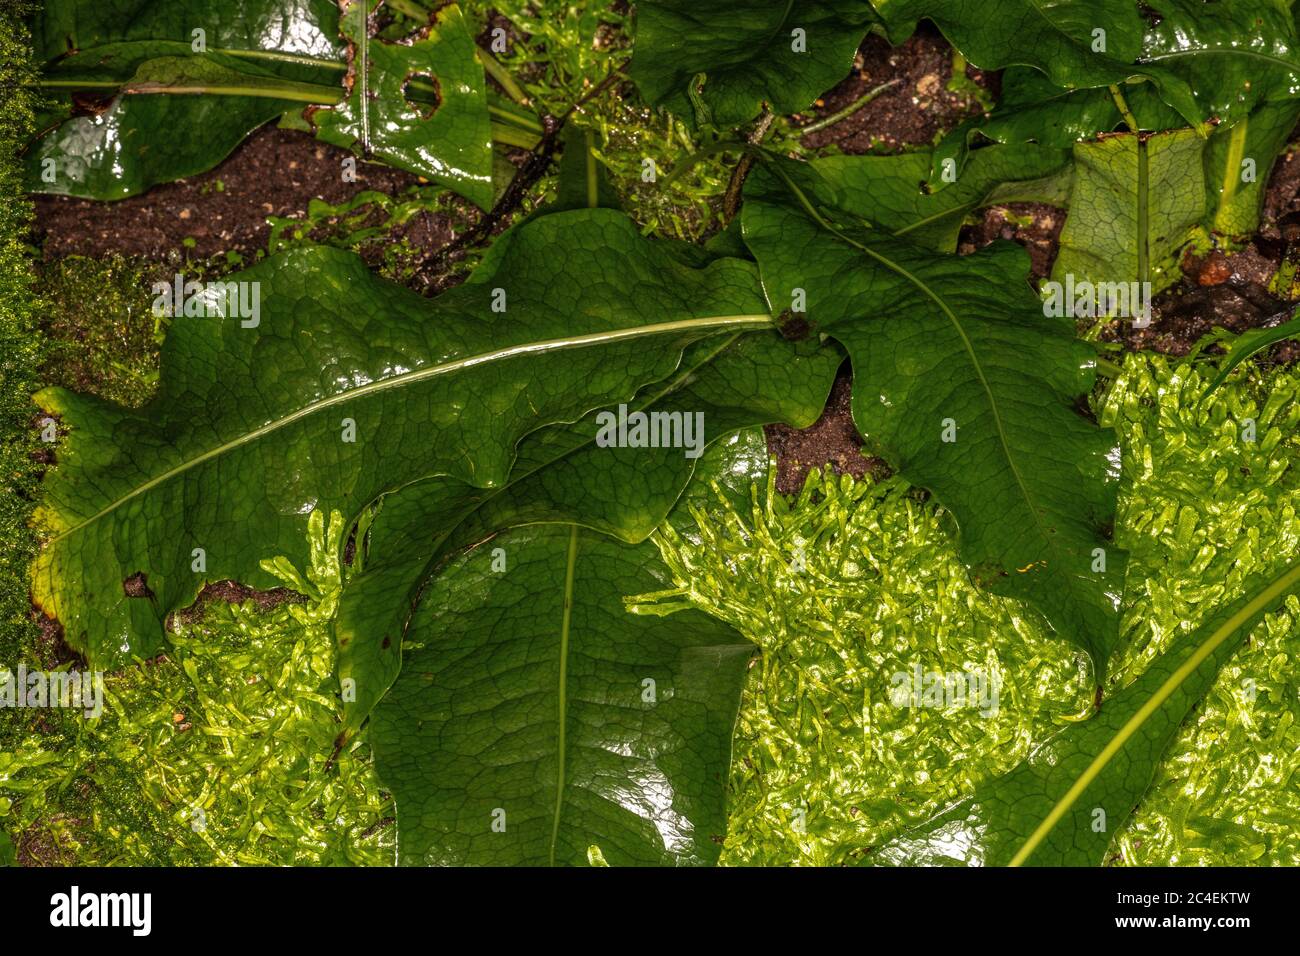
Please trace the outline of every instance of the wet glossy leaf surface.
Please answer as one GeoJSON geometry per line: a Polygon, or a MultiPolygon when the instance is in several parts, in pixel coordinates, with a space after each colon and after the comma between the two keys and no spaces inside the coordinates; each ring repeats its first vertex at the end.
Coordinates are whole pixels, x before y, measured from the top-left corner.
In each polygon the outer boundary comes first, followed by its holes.
{"type": "Polygon", "coordinates": [[[764,100],[770,102],[777,113],[791,113],[805,108],[849,73],[858,46],[874,18],[868,3],[851,0],[791,0],[787,2],[701,0],[649,0],[638,5],[636,47],[630,73],[646,100],[702,124],[713,123],[720,128],[740,124],[757,115],[764,100]],[[701,73],[704,81],[696,93],[701,73]]]}
{"type": "Polygon", "coordinates": [[[364,0],[354,0],[341,17],[342,31],[349,41],[349,69],[345,83],[347,98],[335,107],[313,113],[319,136],[325,141],[345,146],[359,145],[361,152],[451,187],[485,209],[493,200],[491,135],[484,75],[476,57],[476,46],[457,5],[445,7],[412,43],[393,43],[368,37],[364,0]],[[426,105],[407,99],[413,80],[434,85],[437,103],[426,105]]]}
{"type": "Polygon", "coordinates": [[[1106,530],[1114,515],[1119,459],[1113,436],[1080,415],[1075,402],[1092,387],[1093,349],[1075,339],[1071,320],[1049,319],[1027,285],[1028,257],[1021,248],[999,243],[966,257],[937,256],[903,240],[833,222],[835,197],[825,184],[788,165],[784,180],[766,171],[749,179],[744,216],[745,239],[758,258],[765,291],[775,314],[790,307],[797,290],[805,292],[807,321],[844,344],[854,362],[853,414],[859,428],[904,477],[932,491],[954,515],[960,528],[963,554],[977,582],[997,592],[1026,599],[1045,614],[1058,634],[1090,652],[1100,672],[1114,646],[1126,556],[1108,540],[1106,530]]]}
{"type": "Polygon", "coordinates": [[[630,614],[622,597],[665,584],[653,544],[630,546],[576,526],[548,525],[511,530],[456,559],[430,586],[410,630],[402,673],[375,713],[372,730],[378,770],[397,800],[400,862],[411,864],[583,865],[593,843],[611,865],[707,864],[716,861],[726,823],[722,797],[741,685],[753,647],[731,628],[696,610],[662,617],[630,614]],[[492,571],[493,555],[500,553],[508,571],[492,571]]]}
{"type": "Polygon", "coordinates": [[[1060,252],[1053,268],[1053,278],[1062,283],[1071,274],[1076,282],[1126,283],[1150,281],[1154,294],[1178,279],[1177,254],[1205,214],[1205,183],[1203,175],[1203,153],[1207,141],[1188,128],[1150,136],[1140,143],[1134,135],[1118,135],[1094,142],[1076,144],[1074,151],[1074,179],[1070,202],[1071,213],[1060,236],[1060,252]]]}
{"type": "Polygon", "coordinates": [[[835,187],[839,207],[918,245],[943,253],[956,253],[958,234],[968,215],[983,206],[1012,202],[1046,202],[1064,206],[1070,183],[1069,157],[1064,151],[1027,145],[981,149],[972,154],[971,160],[952,185],[937,191],[925,184],[934,161],[929,151],[918,151],[892,156],[827,156],[810,164],[830,186],[835,187]]]}
{"type": "Polygon", "coordinates": [[[1282,606],[1283,599],[1300,587],[1300,568],[1293,564],[1279,572],[1256,580],[1245,596],[1212,615],[1201,627],[1158,658],[1136,681],[1105,702],[1099,714],[1044,741],[1025,761],[1007,774],[993,780],[928,823],[865,855],[864,862],[899,865],[1100,865],[1113,836],[1148,787],[1164,752],[1188,713],[1212,685],[1221,667],[1261,618],[1282,606]]]}
{"type": "Polygon", "coordinates": [[[382,494],[434,474],[480,490],[502,486],[510,475],[519,439],[545,425],[578,419],[590,409],[628,400],[642,387],[672,375],[683,349],[698,339],[767,326],[752,265],[734,259],[687,267],[669,249],[639,236],[630,221],[610,210],[582,210],[544,217],[515,231],[490,280],[469,283],[430,301],[374,277],[351,254],[315,247],[276,256],[231,280],[258,284],[261,312],[255,329],[231,318],[178,317],[165,347],[160,393],[138,412],[56,389],[41,394],[44,406],[60,415],[70,435],[47,482],[41,520],[54,532],[34,571],[34,593],[41,606],[64,624],[69,641],[98,663],[121,661],[156,650],[165,614],[189,603],[205,581],[229,579],[269,585],[259,560],[300,550],[307,513],[318,507],[354,516],[382,494]],[[153,596],[128,596],[123,581],[142,573],[153,596]],[[193,571],[195,547],[205,549],[205,570],[193,571]],[[505,312],[494,309],[503,289],[505,312]]]}
{"type": "Polygon", "coordinates": [[[448,5],[411,43],[393,44],[368,37],[364,13],[370,0],[349,1],[343,14],[331,0],[243,0],[230,15],[216,15],[208,3],[95,3],[77,0],[56,5],[36,18],[33,27],[48,86],[66,105],[70,92],[99,97],[104,106],[68,117],[41,137],[25,157],[28,185],[32,190],[101,199],[125,198],[160,183],[206,171],[226,157],[254,129],[285,114],[313,116],[325,141],[348,146],[450,187],[484,207],[492,202],[491,135],[484,76],[459,7],[448,5]],[[416,96],[413,83],[425,89],[416,96]]]}
{"type": "Polygon", "coordinates": [[[1300,53],[1297,49],[1291,12],[1267,0],[1236,0],[1208,5],[1195,0],[1157,0],[1141,5],[1124,0],[1001,0],[995,5],[927,0],[876,0],[875,5],[896,43],[911,32],[919,18],[930,18],[971,62],[985,70],[1026,64],[1039,70],[1061,91],[1118,84],[1137,75],[1155,83],[1163,100],[1190,125],[1237,121],[1262,100],[1294,94],[1300,74],[1300,53]]]}
{"type": "MultiPolygon", "coordinates": [[[[337,626],[341,676],[356,679],[357,698],[348,708],[348,727],[357,728],[400,670],[400,636],[407,631],[420,589],[451,551],[479,542],[500,529],[536,522],[574,522],[633,543],[643,540],[666,516],[697,466],[680,448],[597,447],[594,442],[597,412],[570,426],[558,426],[532,434],[522,441],[509,480],[497,489],[477,489],[441,478],[427,479],[386,497],[372,526],[365,572],[354,579],[341,602],[337,626]]],[[[628,409],[703,415],[705,443],[730,442],[734,429],[777,420],[805,427],[819,416],[842,355],[831,347],[806,356],[776,332],[710,338],[688,349],[672,379],[644,388],[628,409]]]]}

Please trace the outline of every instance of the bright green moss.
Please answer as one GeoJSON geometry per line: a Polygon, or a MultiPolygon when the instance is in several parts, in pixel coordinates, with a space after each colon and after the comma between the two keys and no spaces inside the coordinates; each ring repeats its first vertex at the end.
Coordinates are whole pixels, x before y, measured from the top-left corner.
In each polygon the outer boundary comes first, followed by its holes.
{"type": "Polygon", "coordinates": [[[835,864],[970,790],[985,775],[1010,769],[1055,719],[1085,710],[1091,695],[1089,675],[1080,658],[1019,615],[1015,604],[974,590],[956,554],[941,512],[896,478],[877,483],[813,474],[796,506],[789,508],[769,483],[747,516],[730,509],[703,523],[699,544],[662,535],[661,548],[691,602],[728,620],[763,648],[743,699],[733,758],[731,825],[722,860],[731,864],[835,864]],[[982,671],[997,675],[1001,685],[996,710],[899,708],[891,700],[894,673],[910,674],[918,664],[926,672],[982,671]]]}
{"type": "Polygon", "coordinates": [[[334,649],[329,626],[341,586],[338,536],[344,523],[336,517],[327,535],[319,512],[311,518],[312,565],[303,576],[282,559],[266,564],[288,586],[308,596],[307,602],[258,612],[253,604],[206,603],[199,618],[179,624],[166,657],[107,676],[104,716],[87,721],[76,711],[42,711],[44,727],[0,751],[0,826],[11,832],[21,853],[30,862],[114,865],[270,864],[353,865],[390,863],[394,838],[391,799],[379,789],[365,742],[355,742],[332,758],[342,708],[333,689],[334,649]]]}
{"type": "MultiPolygon", "coordinates": [[[[1296,467],[1300,445],[1300,375],[1293,371],[1251,372],[1219,398],[1197,408],[1208,379],[1191,367],[1150,360],[1128,362],[1129,373],[1113,392],[1106,413],[1123,425],[1130,446],[1125,463],[1133,484],[1121,503],[1121,523],[1135,558],[1128,577],[1127,646],[1116,662],[1117,675],[1136,673],[1152,656],[1186,634],[1197,619],[1215,605],[1236,596],[1245,577],[1300,552],[1300,474],[1296,467]],[[1255,421],[1256,442],[1241,440],[1249,418],[1255,421]]],[[[1292,599],[1288,611],[1255,629],[1181,732],[1133,819],[1117,836],[1114,861],[1138,865],[1300,865],[1300,794],[1295,785],[1300,759],[1300,639],[1295,626],[1300,606],[1292,599]]]]}
{"type": "MultiPolygon", "coordinates": [[[[696,542],[661,533],[658,540],[682,590],[675,596],[731,621],[762,648],[742,703],[732,771],[731,827],[722,859],[731,864],[833,864],[930,814],[1023,758],[1035,740],[1090,710],[1092,680],[1082,659],[1009,602],[975,591],[958,561],[941,510],[894,479],[878,483],[813,476],[793,508],[769,487],[745,514],[723,503],[704,522],[696,542]],[[919,665],[928,672],[983,670],[1002,682],[997,712],[985,717],[976,709],[899,708],[890,701],[891,677],[919,665]]],[[[1300,439],[1299,376],[1286,371],[1240,379],[1197,408],[1207,380],[1193,368],[1138,354],[1104,401],[1103,420],[1119,429],[1124,443],[1124,486],[1116,537],[1132,552],[1122,646],[1107,684],[1110,691],[1126,684],[1160,651],[1191,631],[1206,611],[1238,594],[1242,580],[1300,544],[1300,478],[1292,465],[1300,439]],[[1257,442],[1240,440],[1246,418],[1255,418],[1257,442]]],[[[1282,615],[1256,630],[1184,732],[1138,813],[1117,837],[1117,862],[1294,863],[1300,807],[1293,785],[1300,734],[1295,725],[1300,678],[1292,616],[1282,615]],[[1257,687],[1254,703],[1244,694],[1247,678],[1257,687]]]]}
{"type": "Polygon", "coordinates": [[[39,325],[48,340],[46,360],[42,370],[45,383],[90,393],[130,406],[139,406],[153,391],[157,383],[159,350],[164,327],[152,314],[152,282],[169,281],[176,270],[163,264],[113,255],[101,258],[71,256],[42,265],[39,276],[39,288],[46,305],[39,325]]]}
{"type": "MultiPolygon", "coordinates": [[[[764,649],[746,689],[736,738],[727,864],[835,863],[928,814],[1024,757],[1034,740],[1090,710],[1092,680],[1084,660],[1009,602],[975,591],[957,559],[942,511],[896,478],[876,483],[814,476],[798,502],[787,502],[770,487],[756,490],[750,509],[714,508],[694,540],[659,537],[686,599],[736,624],[764,649]],[[890,700],[891,676],[917,665],[942,672],[979,668],[1001,677],[997,710],[898,708],[890,700]]],[[[340,713],[329,682],[334,660],[327,627],[340,586],[335,546],[313,522],[313,564],[304,579],[282,561],[274,564],[287,584],[311,598],[269,611],[210,602],[199,619],[182,625],[167,658],[108,678],[109,708],[100,722],[47,711],[53,730],[30,734],[0,755],[0,817],[26,859],[90,863],[380,863],[392,860],[392,807],[372,772],[364,737],[327,767],[340,713]]],[[[1300,375],[1280,372],[1240,379],[1198,411],[1203,375],[1156,357],[1133,356],[1102,412],[1125,436],[1125,480],[1117,536],[1132,552],[1129,601],[1111,689],[1128,680],[1157,652],[1189,632],[1204,609],[1230,597],[1257,565],[1300,545],[1296,478],[1290,465],[1300,433],[1300,375]],[[1240,421],[1254,416],[1259,441],[1239,442],[1240,421]]],[[[1182,734],[1138,812],[1116,838],[1116,863],[1288,863],[1297,862],[1296,709],[1300,678],[1291,619],[1283,615],[1256,630],[1182,734]]]]}
{"type": "MultiPolygon", "coordinates": [[[[0,661],[15,660],[35,643],[37,631],[30,617],[26,569],[37,544],[28,523],[40,467],[35,457],[39,451],[36,409],[29,399],[43,355],[34,326],[38,305],[32,290],[27,241],[32,207],[25,197],[15,150],[24,142],[33,125],[34,97],[21,85],[32,73],[22,19],[27,5],[17,2],[0,11],[0,101],[0,661]]],[[[24,733],[29,721],[25,714],[0,710],[0,740],[24,733]]],[[[15,858],[12,844],[0,839],[0,865],[15,858]]],[[[0,794],[0,816],[8,809],[0,794]]]]}

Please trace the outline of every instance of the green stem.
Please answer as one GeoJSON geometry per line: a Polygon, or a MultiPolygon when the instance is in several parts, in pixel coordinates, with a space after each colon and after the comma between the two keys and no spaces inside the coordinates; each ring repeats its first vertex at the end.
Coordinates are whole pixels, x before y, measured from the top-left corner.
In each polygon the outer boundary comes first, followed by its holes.
{"type": "Polygon", "coordinates": [[[1096,367],[1099,372],[1109,378],[1116,379],[1120,377],[1123,373],[1123,368],[1119,365],[1101,357],[1096,358],[1096,367]]]}
{"type": "Polygon", "coordinates": [[[1236,194],[1241,178],[1241,166],[1244,155],[1248,131],[1249,117],[1242,119],[1233,127],[1229,136],[1228,149],[1220,192],[1220,199],[1218,209],[1216,213],[1215,230],[1221,232],[1229,231],[1226,224],[1221,221],[1219,217],[1228,218],[1231,214],[1227,208],[1236,194]]]}
{"type": "MultiPolygon", "coordinates": [[[[279,99],[316,105],[335,105],[343,100],[342,89],[311,84],[286,82],[282,85],[261,87],[223,86],[151,83],[147,86],[135,86],[114,81],[65,80],[42,78],[35,81],[34,86],[45,89],[92,90],[110,90],[133,95],[165,94],[184,95],[210,94],[279,99]]],[[[489,113],[493,119],[494,138],[503,143],[530,149],[535,146],[542,132],[542,127],[534,117],[499,106],[489,105],[489,113]]],[[[426,84],[427,89],[419,89],[413,81],[410,91],[430,94],[428,99],[412,96],[418,102],[434,102],[432,86],[426,84]]]]}
{"type": "Polygon", "coordinates": [[[1141,135],[1137,133],[1138,193],[1137,226],[1139,239],[1138,250],[1138,281],[1144,283],[1150,282],[1149,243],[1149,226],[1148,165],[1147,142],[1141,135]]]}
{"type": "Polygon", "coordinates": [[[517,108],[507,100],[502,99],[494,94],[489,94],[489,111],[491,115],[503,122],[540,135],[543,129],[535,114],[517,108]]]}
{"type": "Polygon", "coordinates": [[[278,51],[239,49],[212,48],[207,52],[237,58],[277,62],[330,69],[341,73],[346,71],[346,64],[340,62],[301,55],[285,53],[278,51]]]}
{"type": "Polygon", "coordinates": [[[1148,162],[1147,143],[1122,93],[1117,85],[1111,84],[1109,89],[1116,105],[1133,135],[1137,136],[1137,230],[1138,234],[1137,263],[1138,281],[1144,283],[1150,282],[1149,241],[1149,231],[1148,162]]]}
{"type": "Polygon", "coordinates": [[[593,153],[594,141],[591,129],[585,129],[584,134],[584,159],[586,170],[586,181],[587,203],[588,208],[597,208],[599,204],[599,176],[595,158],[593,153]]]}
{"type": "Polygon", "coordinates": [[[762,152],[762,148],[739,140],[723,140],[701,148],[690,154],[681,162],[676,164],[671,172],[663,181],[662,188],[668,189],[680,179],[688,170],[701,161],[715,154],[726,152],[736,152],[744,154],[762,152]]]}
{"type": "Polygon", "coordinates": [[[536,134],[508,125],[493,121],[491,125],[493,140],[500,144],[531,150],[535,148],[540,141],[540,135],[536,134]]]}
{"type": "Polygon", "coordinates": [[[1130,131],[1137,135],[1140,131],[1139,126],[1126,101],[1117,84],[1111,84],[1108,88],[1114,101],[1130,131]]]}
{"type": "Polygon", "coordinates": [[[341,89],[304,83],[285,81],[280,85],[268,86],[230,86],[191,82],[167,83],[148,81],[136,85],[111,81],[57,80],[42,78],[35,82],[35,86],[48,89],[100,89],[119,90],[123,94],[139,95],[158,94],[190,95],[201,94],[223,95],[278,99],[314,104],[333,105],[344,99],[341,89]]]}
{"type": "Polygon", "coordinates": [[[798,130],[801,135],[814,133],[835,124],[853,114],[876,98],[888,89],[902,82],[900,78],[878,85],[848,106],[826,117],[798,130]]]}
{"type": "Polygon", "coordinates": [[[479,60],[488,75],[498,83],[506,94],[513,100],[521,105],[526,103],[528,99],[526,95],[508,71],[488,52],[477,46],[476,51],[479,60]]]}

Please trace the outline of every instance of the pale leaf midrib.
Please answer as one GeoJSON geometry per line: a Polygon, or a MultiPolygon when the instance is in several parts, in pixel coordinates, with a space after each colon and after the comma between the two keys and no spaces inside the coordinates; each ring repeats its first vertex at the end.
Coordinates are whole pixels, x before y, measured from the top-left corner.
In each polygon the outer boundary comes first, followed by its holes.
{"type": "Polygon", "coordinates": [[[556,791],[549,851],[549,865],[555,867],[560,824],[563,807],[566,772],[567,742],[567,663],[570,639],[578,536],[578,525],[570,525],[570,534],[568,539],[559,650],[557,701],[557,750],[556,791]]]}
{"type": "Polygon", "coordinates": [[[362,10],[359,48],[360,68],[358,72],[360,80],[360,95],[359,100],[361,112],[360,121],[363,151],[368,155],[371,151],[369,96],[368,80],[369,76],[368,48],[369,32],[367,9],[367,0],[362,0],[362,10]]]}
{"type": "Polygon", "coordinates": [[[1300,73],[1300,65],[1276,55],[1254,50],[1239,48],[1204,47],[1195,49],[1178,50],[1144,56],[1138,59],[1138,64],[1154,63],[1159,61],[1201,55],[1241,56],[1246,58],[1263,60],[1281,67],[1293,73],[1300,73]]]}
{"type": "Polygon", "coordinates": [[[379,392],[496,361],[503,361],[523,355],[600,345],[647,336],[712,328],[763,328],[772,326],[770,316],[763,314],[739,314],[722,316],[712,316],[639,326],[521,344],[446,362],[378,380],[325,397],[189,459],[136,487],[112,501],[95,514],[59,533],[48,541],[51,545],[91,524],[138,496],[205,462],[263,437],[322,410],[379,392]]]}
{"type": "Polygon", "coordinates": [[[918,277],[905,268],[846,235],[818,214],[801,188],[781,171],[781,177],[796,196],[814,221],[844,241],[904,278],[939,306],[961,339],[962,345],[975,369],[988,402],[1004,457],[1047,549],[1059,557],[1060,550],[1054,537],[1048,534],[1036,505],[1036,498],[1031,495],[1018,467],[1003,424],[998,403],[971,342],[960,322],[945,300],[918,277]]]}
{"type": "MultiPolygon", "coordinates": [[[[552,458],[539,462],[533,467],[516,475],[512,474],[493,496],[483,498],[453,523],[434,552],[422,565],[416,580],[418,587],[422,588],[434,569],[445,557],[443,549],[447,540],[476,513],[521,482],[546,469],[589,447],[595,442],[596,437],[593,433],[581,444],[564,449],[552,458]]],[[[641,411],[648,409],[661,399],[674,392],[735,342],[742,333],[738,331],[719,344],[694,365],[679,373],[675,378],[643,400],[638,400],[635,410],[641,411]]],[[[405,635],[420,604],[420,599],[409,601],[409,607],[402,621],[401,633],[405,635]]],[[[374,504],[373,499],[367,506],[374,504]]]]}
{"type": "Polygon", "coordinates": [[[1110,762],[1146,722],[1200,666],[1215,650],[1252,619],[1285,595],[1300,582],[1300,564],[1293,564],[1279,575],[1273,582],[1213,631],[1191,656],[1170,675],[1153,694],[1115,734],[1049,812],[1012,858],[1008,865],[1016,868],[1026,861],[1110,762]]]}

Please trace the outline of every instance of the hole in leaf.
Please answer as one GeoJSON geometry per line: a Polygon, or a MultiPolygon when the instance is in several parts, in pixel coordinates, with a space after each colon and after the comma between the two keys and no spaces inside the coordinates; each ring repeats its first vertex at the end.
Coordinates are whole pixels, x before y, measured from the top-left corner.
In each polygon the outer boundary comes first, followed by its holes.
{"type": "Polygon", "coordinates": [[[356,558],[357,542],[358,524],[354,523],[349,530],[349,534],[344,546],[342,558],[344,565],[351,566],[356,558]]]}
{"type": "Polygon", "coordinates": [[[443,102],[440,85],[436,77],[429,73],[411,73],[404,79],[402,89],[403,95],[409,105],[425,120],[431,119],[443,102]]]}
{"type": "Polygon", "coordinates": [[[98,116],[107,111],[112,105],[114,97],[85,91],[74,91],[72,95],[72,116],[98,116]]]}
{"type": "Polygon", "coordinates": [[[789,341],[799,341],[807,338],[812,328],[805,316],[793,312],[787,308],[778,319],[778,324],[781,335],[789,341]]]}
{"type": "Polygon", "coordinates": [[[156,596],[148,586],[146,575],[142,571],[138,571],[123,580],[123,589],[126,596],[133,598],[147,598],[152,599],[156,596]]]}

